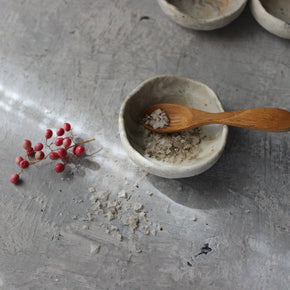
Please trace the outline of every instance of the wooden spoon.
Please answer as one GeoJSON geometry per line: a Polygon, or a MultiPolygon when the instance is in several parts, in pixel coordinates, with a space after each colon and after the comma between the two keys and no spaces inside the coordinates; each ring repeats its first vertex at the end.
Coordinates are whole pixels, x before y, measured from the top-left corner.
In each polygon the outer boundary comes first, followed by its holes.
{"type": "Polygon", "coordinates": [[[143,123],[145,127],[153,131],[161,133],[170,133],[180,131],[211,124],[220,124],[264,131],[273,132],[285,132],[290,131],[290,113],[289,111],[277,108],[262,108],[216,113],[211,113],[176,104],[161,103],[163,104],[156,104],[146,109],[143,115],[144,117],[151,114],[155,110],[159,109],[164,110],[170,121],[169,125],[164,128],[153,129],[150,125],[146,125],[143,117],[143,123]]]}

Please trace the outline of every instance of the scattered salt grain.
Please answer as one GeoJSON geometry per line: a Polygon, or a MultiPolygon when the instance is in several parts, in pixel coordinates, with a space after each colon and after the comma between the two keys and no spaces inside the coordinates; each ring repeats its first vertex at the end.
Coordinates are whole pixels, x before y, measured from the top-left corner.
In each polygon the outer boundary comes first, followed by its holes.
{"type": "Polygon", "coordinates": [[[127,198],[128,197],[128,193],[124,190],[122,190],[118,193],[118,197],[121,198],[127,198]]]}
{"type": "Polygon", "coordinates": [[[139,213],[139,217],[142,218],[144,218],[146,215],[147,214],[143,211],[139,213]]]}
{"type": "Polygon", "coordinates": [[[98,254],[100,252],[101,246],[102,245],[98,245],[92,244],[90,246],[90,254],[93,255],[98,254]]]}
{"type": "Polygon", "coordinates": [[[136,245],[134,249],[134,252],[137,253],[141,253],[142,251],[142,249],[138,246],[136,245]]]}
{"type": "Polygon", "coordinates": [[[150,126],[154,128],[154,129],[163,128],[167,127],[169,124],[169,119],[165,112],[166,111],[160,110],[162,109],[158,109],[154,111],[149,115],[146,115],[144,119],[145,124],[150,126]]]}
{"type": "Polygon", "coordinates": [[[87,230],[89,229],[89,226],[88,225],[84,225],[83,224],[82,229],[87,230]]]}
{"type": "Polygon", "coordinates": [[[111,226],[111,231],[119,231],[119,228],[115,226],[111,226]]]}
{"type": "Polygon", "coordinates": [[[91,187],[88,189],[90,193],[92,193],[96,191],[94,187],[91,187]]]}
{"type": "Polygon", "coordinates": [[[191,220],[193,221],[197,221],[197,217],[195,216],[193,216],[191,220]]]}
{"type": "Polygon", "coordinates": [[[91,196],[90,200],[93,202],[97,202],[98,200],[102,202],[107,201],[109,197],[110,193],[111,192],[105,191],[102,191],[98,192],[95,194],[91,196]]]}
{"type": "Polygon", "coordinates": [[[138,203],[137,202],[134,206],[134,210],[137,212],[142,210],[143,206],[142,204],[138,203]]]}
{"type": "Polygon", "coordinates": [[[102,208],[102,205],[99,200],[95,203],[95,205],[93,209],[95,211],[97,211],[102,208]]]}
{"type": "Polygon", "coordinates": [[[145,226],[144,229],[144,233],[145,235],[149,235],[150,233],[150,231],[149,226],[145,226]]]}
{"type": "Polygon", "coordinates": [[[117,202],[118,201],[108,201],[107,206],[107,208],[114,208],[118,205],[117,202]]]}
{"type": "Polygon", "coordinates": [[[91,213],[87,213],[86,215],[89,221],[93,221],[94,219],[93,215],[91,213]]]}
{"type": "Polygon", "coordinates": [[[127,217],[123,223],[125,225],[129,225],[130,228],[134,231],[138,226],[139,222],[139,218],[135,216],[129,216],[131,217],[127,217]]]}
{"type": "Polygon", "coordinates": [[[147,195],[152,196],[154,194],[152,192],[148,191],[147,192],[146,191],[147,195]]]}
{"type": "Polygon", "coordinates": [[[107,216],[108,220],[110,221],[115,219],[115,215],[114,214],[112,211],[108,211],[107,216]]]}
{"type": "Polygon", "coordinates": [[[123,240],[123,237],[120,233],[116,232],[113,234],[113,236],[116,240],[121,241],[123,240]]]}

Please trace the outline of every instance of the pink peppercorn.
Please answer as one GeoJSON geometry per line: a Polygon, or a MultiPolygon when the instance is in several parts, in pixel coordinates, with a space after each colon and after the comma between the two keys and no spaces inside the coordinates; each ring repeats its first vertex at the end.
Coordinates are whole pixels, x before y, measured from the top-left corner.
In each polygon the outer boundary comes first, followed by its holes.
{"type": "Polygon", "coordinates": [[[10,177],[10,182],[14,184],[16,184],[17,183],[19,179],[19,175],[17,174],[12,174],[10,177]]]}
{"type": "Polygon", "coordinates": [[[37,151],[41,151],[43,148],[43,144],[41,143],[36,143],[34,147],[35,150],[37,151]]]}
{"type": "Polygon", "coordinates": [[[23,148],[26,150],[30,149],[32,145],[30,140],[25,139],[22,144],[23,148]]]}
{"type": "Polygon", "coordinates": [[[34,150],[31,146],[30,148],[26,150],[27,157],[28,156],[32,156],[34,154],[34,150]]]}
{"type": "Polygon", "coordinates": [[[20,163],[20,167],[24,169],[28,168],[30,164],[27,160],[22,160],[20,163]]]}
{"type": "Polygon", "coordinates": [[[57,138],[56,138],[54,143],[55,143],[56,146],[61,146],[63,143],[63,138],[61,137],[57,138]]]}
{"type": "Polygon", "coordinates": [[[20,156],[19,156],[15,158],[15,163],[18,165],[20,165],[20,162],[24,159],[20,156]]]}
{"type": "Polygon", "coordinates": [[[75,151],[78,146],[79,145],[75,145],[75,147],[74,145],[72,150],[73,154],[76,154],[75,151]]]}
{"type": "Polygon", "coordinates": [[[68,123],[64,123],[63,125],[63,129],[66,131],[70,131],[71,127],[72,126],[68,123]]]}
{"type": "Polygon", "coordinates": [[[65,147],[69,147],[71,145],[72,141],[69,137],[65,137],[63,140],[63,146],[65,147]]]}
{"type": "Polygon", "coordinates": [[[83,146],[79,145],[75,148],[74,153],[78,156],[80,156],[84,154],[85,152],[85,148],[83,146]]]}
{"type": "Polygon", "coordinates": [[[58,148],[57,154],[58,152],[58,156],[62,159],[67,157],[67,152],[64,148],[60,148],[59,150],[58,148]]]}
{"type": "Polygon", "coordinates": [[[65,167],[66,166],[62,163],[57,163],[54,168],[54,170],[58,173],[60,173],[64,171],[65,167]]]}
{"type": "Polygon", "coordinates": [[[59,136],[65,135],[64,134],[65,132],[63,128],[61,128],[57,129],[57,133],[56,131],[58,137],[59,136]]]}
{"type": "Polygon", "coordinates": [[[53,135],[53,131],[51,129],[47,129],[45,132],[45,137],[46,139],[50,139],[53,135]]]}
{"type": "Polygon", "coordinates": [[[40,160],[42,160],[45,156],[44,152],[42,151],[37,151],[35,154],[35,159],[40,160]]]}
{"type": "Polygon", "coordinates": [[[49,154],[49,158],[52,160],[56,160],[59,159],[59,156],[57,152],[50,152],[49,154]]]}

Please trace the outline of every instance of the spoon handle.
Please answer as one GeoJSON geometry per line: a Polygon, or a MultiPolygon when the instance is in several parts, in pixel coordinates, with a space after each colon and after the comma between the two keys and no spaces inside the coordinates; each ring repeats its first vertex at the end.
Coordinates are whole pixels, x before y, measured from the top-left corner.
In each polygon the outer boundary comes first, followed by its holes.
{"type": "Polygon", "coordinates": [[[221,124],[225,125],[241,127],[245,128],[271,132],[285,132],[290,131],[290,112],[282,109],[276,108],[259,108],[255,109],[241,110],[236,111],[217,113],[207,113],[206,116],[204,125],[213,124],[221,124]]]}

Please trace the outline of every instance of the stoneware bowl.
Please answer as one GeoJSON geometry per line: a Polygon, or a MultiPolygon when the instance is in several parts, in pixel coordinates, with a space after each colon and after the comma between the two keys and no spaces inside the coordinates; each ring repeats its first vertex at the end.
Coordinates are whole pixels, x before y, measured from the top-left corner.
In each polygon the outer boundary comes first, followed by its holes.
{"type": "Polygon", "coordinates": [[[180,25],[187,28],[198,30],[212,30],[220,28],[225,26],[231,22],[239,16],[242,12],[246,6],[247,0],[201,0],[197,1],[189,0],[157,0],[160,6],[164,13],[168,16],[174,21],[180,25]]]}
{"type": "Polygon", "coordinates": [[[252,13],[257,22],[267,30],[272,33],[282,38],[290,39],[290,0],[251,0],[250,5],[252,13]]]}
{"type": "Polygon", "coordinates": [[[200,174],[214,165],[221,155],[225,146],[229,127],[221,125],[209,125],[201,128],[202,132],[207,138],[201,141],[200,145],[201,151],[193,161],[184,162],[180,164],[174,164],[158,160],[145,156],[144,151],[144,136],[143,138],[144,129],[141,122],[143,113],[146,108],[154,104],[164,102],[175,103],[210,112],[222,112],[224,111],[220,101],[214,91],[204,84],[194,80],[172,75],[165,75],[152,78],[143,82],[128,95],[121,106],[119,117],[119,130],[121,141],[131,160],[143,169],[152,174],[167,178],[181,178],[188,177],[200,174]]]}

